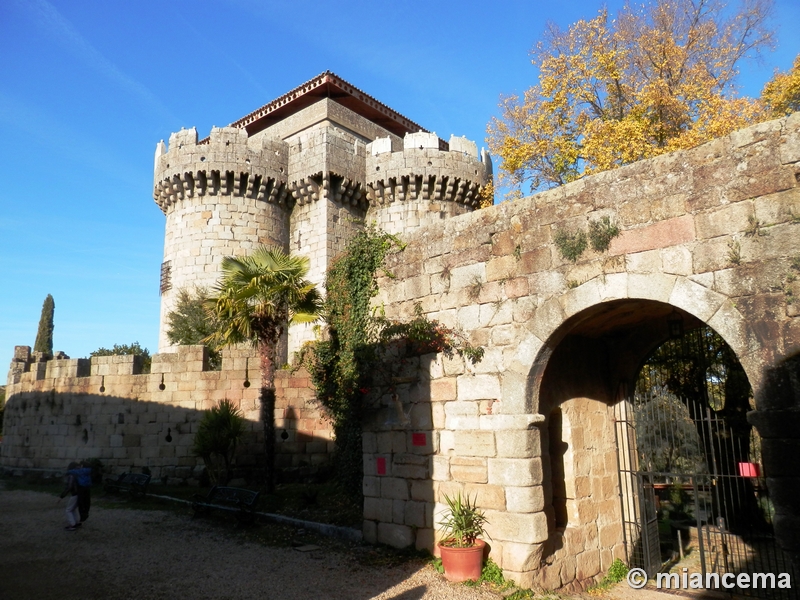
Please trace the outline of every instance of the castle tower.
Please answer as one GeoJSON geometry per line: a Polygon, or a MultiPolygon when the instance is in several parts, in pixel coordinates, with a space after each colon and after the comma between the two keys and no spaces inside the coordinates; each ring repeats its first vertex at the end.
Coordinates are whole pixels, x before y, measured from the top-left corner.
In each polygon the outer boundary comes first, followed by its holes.
{"type": "Polygon", "coordinates": [[[174,308],[179,290],[201,287],[211,288],[217,280],[223,256],[246,254],[261,244],[276,245],[288,251],[289,233],[289,211],[293,198],[287,191],[288,147],[284,143],[263,139],[249,141],[246,131],[236,128],[213,128],[210,137],[198,143],[196,129],[183,130],[170,135],[168,149],[161,141],[157,147],[155,160],[154,199],[166,216],[164,259],[161,269],[161,303],[159,337],[159,352],[168,348],[166,315],[174,308]]]}
{"type": "Polygon", "coordinates": [[[379,228],[390,233],[399,234],[447,218],[475,210],[479,203],[479,192],[492,178],[492,166],[489,156],[484,151],[479,159],[476,144],[466,138],[452,136],[446,150],[435,133],[420,132],[405,134],[402,149],[394,148],[390,138],[376,140],[367,146],[366,171],[366,185],[369,204],[366,220],[376,222],[379,228]]]}
{"type": "MultiPolygon", "coordinates": [[[[486,154],[479,160],[475,144],[463,138],[452,137],[449,144],[330,72],[325,72],[224,128],[214,128],[209,138],[198,141],[195,128],[171,135],[168,150],[161,141],[156,150],[154,198],[167,217],[161,281],[162,292],[159,351],[168,349],[166,319],[181,288],[212,287],[218,278],[223,256],[247,254],[260,244],[272,244],[310,259],[309,279],[321,287],[330,264],[365,223],[375,222],[384,230],[398,235],[438,220],[473,210],[478,205],[480,189],[491,179],[491,164],[486,154]]],[[[314,335],[312,327],[300,324],[289,329],[288,344],[279,355],[285,357],[314,335]]]]}

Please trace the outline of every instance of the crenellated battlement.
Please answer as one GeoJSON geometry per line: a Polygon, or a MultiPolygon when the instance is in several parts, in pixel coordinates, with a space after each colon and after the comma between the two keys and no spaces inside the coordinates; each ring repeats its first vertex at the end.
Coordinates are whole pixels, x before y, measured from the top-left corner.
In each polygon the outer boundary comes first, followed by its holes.
{"type": "Polygon", "coordinates": [[[257,142],[250,141],[245,130],[234,127],[215,128],[207,140],[199,144],[196,128],[184,129],[170,135],[168,148],[161,140],[156,149],[154,176],[154,199],[164,213],[184,198],[223,195],[244,196],[280,205],[291,205],[292,200],[287,188],[288,156],[288,145],[284,142],[261,137],[257,142]]]}
{"type": "Polygon", "coordinates": [[[378,139],[367,145],[366,171],[367,175],[367,197],[370,203],[380,205],[398,201],[423,200],[454,202],[473,208],[479,204],[479,190],[490,180],[492,171],[491,164],[485,152],[480,157],[475,143],[463,137],[452,136],[449,143],[449,150],[441,150],[438,136],[434,133],[421,132],[407,134],[403,141],[403,150],[393,151],[391,138],[378,139]]]}
{"type": "MultiPolygon", "coordinates": [[[[159,350],[170,348],[167,332],[169,314],[175,307],[179,289],[210,288],[216,283],[224,257],[248,254],[263,243],[309,257],[309,280],[321,285],[332,262],[367,221],[392,234],[402,235],[444,219],[471,212],[479,205],[481,188],[491,179],[491,164],[472,141],[454,135],[448,143],[332,74],[327,72],[227,127],[213,128],[208,138],[198,140],[197,129],[182,129],[157,145],[154,169],[154,199],[166,217],[163,259],[160,282],[161,300],[159,350]]],[[[308,327],[291,328],[282,353],[294,351],[312,334],[308,327]]]]}

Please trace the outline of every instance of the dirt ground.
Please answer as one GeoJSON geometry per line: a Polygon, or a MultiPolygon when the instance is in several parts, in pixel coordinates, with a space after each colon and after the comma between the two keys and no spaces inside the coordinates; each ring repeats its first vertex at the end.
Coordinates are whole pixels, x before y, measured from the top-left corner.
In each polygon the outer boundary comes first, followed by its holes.
{"type": "MultiPolygon", "coordinates": [[[[235,519],[192,520],[189,511],[143,510],[123,501],[117,508],[95,502],[87,522],[75,532],[65,531],[64,501],[44,492],[5,489],[0,481],[0,600],[90,600],[152,599],[227,600],[300,599],[363,600],[371,599],[416,600],[495,600],[503,596],[492,591],[449,583],[424,561],[414,560],[388,566],[365,563],[353,549],[338,551],[334,541],[320,545],[318,550],[303,551],[290,547],[267,547],[233,526],[235,519]]],[[[607,599],[651,600],[649,592],[618,588],[607,599]]]]}

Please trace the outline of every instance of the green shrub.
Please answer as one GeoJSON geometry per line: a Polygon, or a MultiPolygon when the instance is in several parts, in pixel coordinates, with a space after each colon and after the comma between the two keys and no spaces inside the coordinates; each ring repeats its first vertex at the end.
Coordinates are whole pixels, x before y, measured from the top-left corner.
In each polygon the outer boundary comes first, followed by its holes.
{"type": "Polygon", "coordinates": [[[589,221],[589,239],[594,250],[600,252],[607,250],[610,244],[611,240],[619,235],[620,231],[617,225],[611,222],[610,217],[604,216],[598,221],[589,221]]]}
{"type": "Polygon", "coordinates": [[[230,468],[238,445],[246,433],[245,426],[245,420],[240,411],[230,400],[221,400],[218,405],[204,412],[194,439],[192,451],[203,459],[212,483],[218,483],[225,474],[223,484],[230,480],[230,468]],[[220,459],[224,465],[219,465],[220,459]]]}
{"type": "Polygon", "coordinates": [[[582,231],[571,232],[560,227],[556,232],[554,238],[554,242],[563,257],[568,260],[574,263],[587,248],[587,239],[586,234],[582,231]]]}

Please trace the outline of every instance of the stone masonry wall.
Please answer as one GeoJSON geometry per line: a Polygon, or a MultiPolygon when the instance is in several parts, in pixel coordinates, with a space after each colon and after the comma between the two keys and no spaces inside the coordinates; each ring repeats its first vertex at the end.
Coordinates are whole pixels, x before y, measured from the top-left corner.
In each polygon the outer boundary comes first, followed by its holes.
{"type": "MultiPolygon", "coordinates": [[[[233,401],[247,419],[250,436],[237,455],[237,467],[255,467],[263,462],[263,442],[258,403],[260,382],[257,357],[249,350],[226,350],[221,371],[204,370],[207,360],[202,346],[182,346],[175,353],[153,355],[151,374],[141,374],[140,356],[117,356],[35,362],[28,347],[17,347],[9,374],[4,425],[4,442],[0,448],[0,467],[11,469],[63,469],[72,459],[99,458],[108,472],[116,473],[148,467],[155,479],[164,477],[196,483],[204,465],[190,450],[202,413],[224,398],[233,401]]],[[[307,374],[279,371],[276,375],[276,398],[275,421],[278,432],[287,431],[288,438],[276,440],[277,467],[285,469],[299,469],[326,463],[333,449],[332,432],[316,404],[307,374]]]]}
{"type": "MultiPolygon", "coordinates": [[[[475,367],[458,358],[429,357],[418,365],[417,382],[398,390],[398,400],[386,397],[368,423],[364,439],[365,538],[397,545],[413,544],[433,551],[444,494],[459,491],[477,496],[488,517],[491,554],[508,576],[525,586],[579,587],[606,570],[621,547],[620,530],[609,526],[621,518],[609,464],[610,407],[617,398],[606,391],[607,402],[572,440],[573,472],[565,475],[567,486],[575,486],[571,507],[576,524],[568,524],[562,535],[572,540],[570,552],[559,553],[548,546],[556,533],[549,503],[541,437],[553,406],[541,407],[540,386],[551,355],[567,333],[581,324],[583,314],[598,314],[599,307],[628,302],[635,307],[670,306],[711,326],[727,341],[741,362],[754,389],[757,407],[763,400],[762,374],[779,360],[800,353],[800,309],[794,300],[800,292],[795,271],[800,252],[800,115],[754,126],[688,151],[677,152],[590,177],[531,197],[456,217],[402,236],[408,246],[386,264],[395,277],[381,280],[380,303],[390,317],[412,317],[416,302],[430,318],[464,331],[473,343],[485,346],[485,358],[475,367]],[[622,229],[605,253],[588,250],[574,263],[563,258],[553,241],[557,229],[579,230],[606,215],[622,229]],[[579,482],[603,464],[602,477],[579,482]],[[585,558],[575,560],[579,543],[585,558]]],[[[566,415],[573,420],[590,409],[580,395],[558,399],[566,415]]],[[[577,370],[569,375],[573,381],[592,376],[577,370]]]]}

